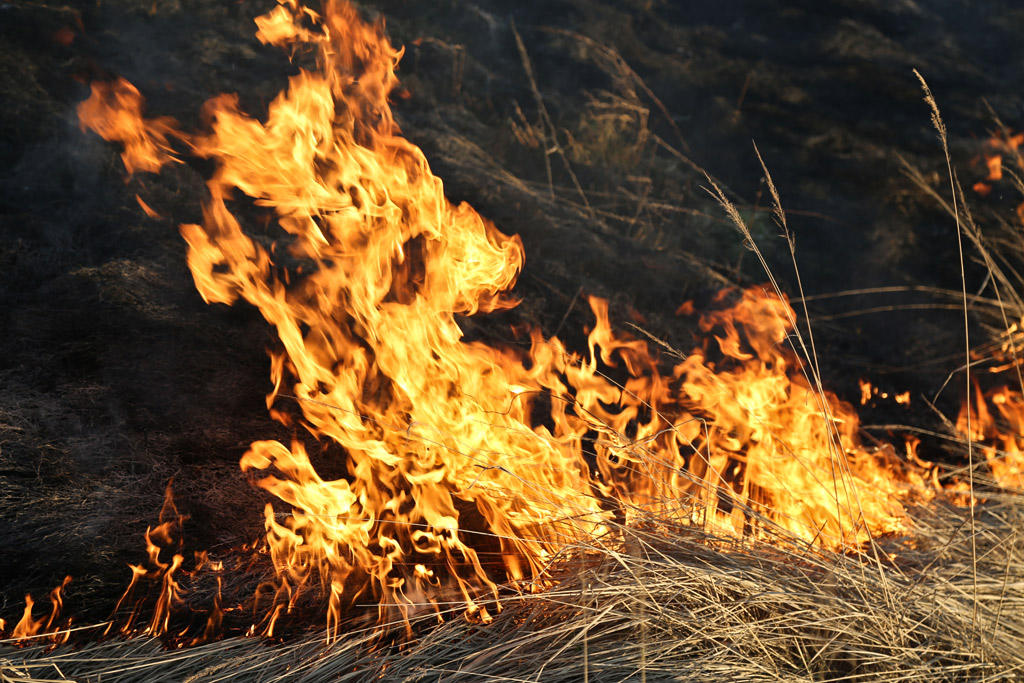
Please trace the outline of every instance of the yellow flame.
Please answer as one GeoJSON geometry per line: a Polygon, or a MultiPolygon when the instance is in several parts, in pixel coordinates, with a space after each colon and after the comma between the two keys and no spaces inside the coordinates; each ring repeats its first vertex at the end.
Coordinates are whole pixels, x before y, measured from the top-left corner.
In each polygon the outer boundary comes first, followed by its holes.
{"type": "Polygon", "coordinates": [[[961,408],[956,425],[959,432],[973,441],[981,442],[982,450],[994,480],[1003,488],[1024,490],[1024,410],[1024,396],[1019,389],[1012,389],[1004,384],[984,393],[975,384],[974,397],[970,407],[970,435],[967,428],[968,406],[966,400],[961,408]]]}
{"type": "MultiPolygon", "coordinates": [[[[466,341],[455,317],[514,306],[508,295],[524,263],[520,239],[505,235],[466,204],[450,204],[420,149],[401,136],[388,104],[401,51],[391,47],[380,24],[367,24],[348,3],[327,2],[321,16],[292,0],[281,0],[277,8],[256,20],[260,41],[287,47],[310,44],[318,50],[318,70],[299,70],[260,121],[242,112],[235,96],[219,96],[206,104],[210,131],[187,136],[166,119],[143,120],[139,92],[125,82],[97,87],[79,111],[83,124],[123,145],[127,170],[153,170],[174,157],[169,141],[179,139],[196,155],[216,160],[202,223],[181,226],[196,287],[207,303],[246,300],[276,329],[282,347],[271,363],[271,413],[288,423],[283,401],[295,400],[319,457],[345,463],[345,477],[324,479],[303,442],[256,441],[240,462],[279,503],[265,507],[266,540],[277,577],[264,631],[270,634],[301,593],[315,588],[326,597],[332,633],[346,605],[367,594],[405,616],[423,594],[455,588],[476,617],[490,619],[484,599],[505,578],[543,583],[547,563],[567,546],[607,534],[618,518],[631,523],[653,512],[740,537],[761,537],[772,524],[803,540],[833,548],[857,547],[876,534],[903,530],[907,521],[902,501],[932,491],[917,468],[900,465],[890,451],[871,451],[857,441],[858,419],[852,407],[815,388],[795,354],[784,347],[795,315],[785,299],[759,288],[722,294],[734,304],[705,314],[698,323],[707,341],[668,371],[644,342],[613,331],[606,301],[589,299],[596,321],[583,357],[535,331],[527,354],[466,341]],[[272,213],[282,231],[272,250],[246,232],[231,208],[231,198],[243,193],[272,213]]],[[[151,556],[164,584],[160,608],[147,630],[166,629],[167,608],[176,598],[172,567],[151,556]]]]}

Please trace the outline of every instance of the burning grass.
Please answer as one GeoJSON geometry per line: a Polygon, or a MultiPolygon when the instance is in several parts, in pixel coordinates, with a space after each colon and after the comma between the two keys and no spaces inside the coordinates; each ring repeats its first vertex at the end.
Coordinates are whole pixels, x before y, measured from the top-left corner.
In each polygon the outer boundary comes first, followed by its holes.
{"type": "MultiPolygon", "coordinates": [[[[181,550],[182,518],[167,501],[159,524],[145,533],[148,564],[132,566],[133,581],[104,632],[137,636],[54,648],[49,642],[96,626],[54,629],[58,617],[25,617],[13,631],[22,648],[4,653],[3,676],[26,680],[50,676],[152,680],[441,678],[482,677],[511,680],[705,679],[715,673],[741,679],[1015,678],[1022,668],[1020,498],[997,487],[1015,481],[994,464],[1018,442],[979,412],[988,397],[1018,432],[1007,393],[979,398],[960,432],[988,441],[985,465],[939,476],[940,468],[884,443],[865,445],[857,414],[823,386],[810,324],[802,331],[779,285],[731,290],[697,319],[700,341],[685,354],[639,327],[651,344],[616,330],[605,301],[593,298],[587,354],[570,354],[559,338],[532,331],[529,352],[464,339],[463,316],[514,306],[506,294],[522,268],[523,247],[464,204],[450,204],[420,149],[402,137],[388,106],[400,53],[350,6],[327,2],[323,15],[284,0],[258,21],[260,40],[317,54],[318,70],[298,72],[260,120],[243,113],[236,97],[220,96],[206,103],[207,132],[185,133],[170,118],[144,119],[141,93],[125,80],[97,84],[79,114],[94,131],[123,144],[126,169],[152,171],[191,156],[213,164],[202,224],[181,225],[196,286],[209,304],[248,300],[279,333],[267,406],[284,426],[332,446],[314,457],[303,442],[255,441],[240,463],[275,500],[265,508],[266,536],[258,549],[271,565],[247,608],[249,630],[268,638],[220,637],[223,562],[203,556],[188,568],[181,550]],[[195,635],[174,623],[184,587],[206,567],[216,572],[216,591],[195,635]],[[235,201],[243,194],[282,230],[254,237],[245,221],[258,211],[235,201]],[[296,634],[295,623],[327,613],[326,633],[296,634]],[[349,619],[358,608],[378,612],[372,627],[349,619]],[[135,595],[147,581],[154,594],[135,595]]],[[[665,107],[617,56],[575,35],[615,72],[621,92],[591,99],[577,138],[555,125],[540,92],[527,48],[513,24],[511,31],[540,116],[535,124],[520,113],[512,128],[520,144],[545,151],[547,183],[530,184],[493,172],[535,205],[553,207],[600,226],[615,217],[580,180],[576,165],[635,166],[653,143],[683,164],[694,164],[651,131],[637,91],[665,107]],[[554,184],[560,166],[567,187],[554,184]]],[[[747,220],[719,181],[704,175],[712,194],[772,276],[747,220]]],[[[774,218],[796,266],[795,248],[777,190],[762,161],[774,218]]],[[[645,188],[629,227],[630,238],[657,246],[662,238],[638,217],[649,199],[645,188]]],[[[987,160],[985,188],[1003,179],[1004,165],[987,160]]],[[[1018,286],[998,272],[983,247],[986,265],[1003,287],[1018,286]]],[[[136,194],[141,209],[155,221],[161,214],[136,194]]],[[[975,226],[966,214],[969,238],[983,248],[975,226]]]]}
{"type": "MultiPolygon", "coordinates": [[[[522,240],[504,234],[467,204],[450,203],[421,150],[401,135],[389,104],[402,51],[347,3],[325,2],[322,13],[286,0],[256,20],[260,42],[315,54],[316,69],[301,68],[268,107],[265,122],[240,110],[238,96],[220,95],[205,103],[209,132],[186,133],[168,118],[144,118],[141,93],[124,79],[92,84],[92,95],[78,108],[82,126],[121,146],[125,169],[156,171],[181,159],[170,140],[179,140],[187,154],[213,162],[201,223],[180,225],[196,287],[207,304],[250,303],[274,329],[281,344],[272,354],[269,411],[282,425],[332,446],[333,478],[315,463],[303,439],[255,441],[239,463],[276,501],[265,508],[266,544],[276,575],[261,632],[272,637],[279,617],[310,591],[325,602],[328,627],[336,632],[346,608],[367,595],[379,602],[381,614],[409,612],[419,596],[457,589],[472,616],[491,621],[483,596],[497,597],[496,579],[543,584],[546,564],[565,547],[604,534],[610,521],[637,511],[668,514],[742,537],[759,537],[769,522],[810,544],[843,551],[906,528],[906,505],[933,496],[926,472],[895,457],[895,450],[861,446],[856,412],[822,386],[810,344],[797,332],[795,314],[777,285],[722,291],[698,321],[701,342],[669,370],[643,341],[613,329],[607,300],[588,298],[595,321],[587,336],[587,354],[570,353],[561,340],[530,329],[530,351],[467,341],[457,318],[515,308],[510,292],[524,266],[522,240]],[[234,199],[247,195],[277,229],[268,246],[253,236],[234,199]],[[484,529],[499,547],[482,548],[472,540],[484,529]],[[499,560],[486,566],[481,551],[499,560]]],[[[172,575],[183,561],[177,553],[162,561],[147,531],[150,565],[165,585],[147,634],[163,634],[176,589],[172,575]]],[[[717,198],[751,245],[754,239],[724,191],[708,177],[717,198]]],[[[788,230],[778,194],[768,175],[777,222],[788,230]]],[[[568,157],[561,155],[567,173],[591,212],[568,157]]],[[[525,46],[515,33],[528,78],[534,80],[525,46]]],[[[543,122],[552,128],[542,101],[537,99],[543,122]]]]}
{"type": "MultiPolygon", "coordinates": [[[[976,593],[972,581],[972,553],[966,509],[940,504],[915,509],[913,535],[881,541],[866,554],[851,555],[824,551],[780,537],[778,545],[748,544],[647,515],[629,527],[616,527],[604,541],[572,546],[553,566],[557,584],[548,590],[505,598],[503,610],[486,626],[452,617],[440,626],[431,612],[413,620],[416,639],[399,646],[382,643],[377,626],[348,630],[342,638],[325,644],[326,633],[312,633],[275,643],[236,637],[181,650],[166,650],[159,639],[112,640],[75,647],[36,646],[0,653],[0,669],[8,681],[77,680],[173,681],[266,680],[553,680],[704,680],[717,675],[734,680],[1017,680],[1024,665],[1024,547],[1019,530],[1024,522],[1024,506],[1018,496],[986,492],[987,502],[979,506],[975,540],[979,581],[976,593]]],[[[456,618],[465,607],[454,603],[443,610],[456,618]]]]}

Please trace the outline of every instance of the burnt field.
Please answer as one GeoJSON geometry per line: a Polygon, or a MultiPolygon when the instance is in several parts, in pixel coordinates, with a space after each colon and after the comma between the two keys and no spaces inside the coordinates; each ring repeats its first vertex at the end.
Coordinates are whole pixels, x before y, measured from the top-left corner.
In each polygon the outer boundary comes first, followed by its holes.
{"type": "MultiPolygon", "coordinates": [[[[449,532],[481,555],[475,580],[460,576],[469,560],[426,563],[444,581],[410,569],[359,569],[300,594],[267,621],[282,599],[280,557],[266,550],[264,506],[290,514],[256,466],[238,468],[254,441],[299,439],[323,480],[359,482],[356,450],[312,404],[336,395],[303,377],[310,396],[291,396],[304,367],[262,293],[234,283],[246,304],[196,290],[203,277],[178,226],[199,223],[215,242],[208,202],[232,155],[202,149],[218,115],[206,101],[227,92],[258,122],[299,71],[321,69],[331,50],[259,42],[253,18],[273,10],[273,2],[109,1],[59,3],[14,1],[0,5],[0,427],[0,615],[5,621],[0,668],[10,680],[227,678],[398,679],[678,680],[728,671],[742,679],[877,677],[1014,679],[1021,665],[1020,464],[1024,401],[1016,354],[1024,305],[1020,128],[1024,127],[1024,11],[1010,1],[691,3],[623,1],[360,3],[359,17],[384,20],[387,39],[403,51],[387,101],[403,137],[420,150],[453,206],[465,202],[496,228],[482,242],[503,248],[517,306],[492,305],[503,286],[486,282],[479,307],[462,303],[429,314],[453,321],[470,347],[520,379],[540,373],[539,339],[559,338],[573,360],[537,382],[547,397],[525,407],[524,424],[576,447],[607,545],[592,528],[563,549],[539,530],[538,551],[527,538],[544,519],[502,524],[479,490],[506,464],[499,458],[450,485],[462,525],[449,532]],[[865,489],[911,491],[874,526],[864,510],[807,528],[767,485],[742,483],[757,454],[799,430],[781,421],[770,439],[725,420],[732,413],[673,387],[679,410],[733,440],[722,490],[699,502],[731,520],[728,530],[628,499],[635,481],[619,471],[650,424],[652,442],[684,424],[652,393],[630,406],[631,379],[738,378],[730,394],[753,382],[740,372],[767,368],[786,381],[785,398],[820,397],[826,432],[865,489]],[[122,160],[124,136],[107,142],[80,122],[78,107],[98,84],[119,78],[139,89],[146,117],[176,120],[163,167],[129,174],[122,160]],[[613,347],[597,374],[621,390],[560,425],[556,384],[581,405],[587,384],[573,379],[596,321],[587,297],[607,300],[613,347]],[[130,626],[119,602],[135,565],[145,566],[147,528],[171,521],[156,564],[182,554],[182,587],[163,628],[146,627],[171,573],[153,568],[131,598],[139,612],[130,626]],[[774,356],[736,310],[770,280],[788,297],[774,356]],[[84,627],[60,648],[14,631],[31,593],[39,620],[51,608],[44,596],[69,575],[60,613],[36,631],[84,627]],[[465,610],[467,595],[490,605],[492,579],[506,609],[465,610]],[[385,608],[400,574],[409,606],[385,608]],[[942,117],[938,131],[916,71],[925,79],[942,117]],[[171,658],[176,645],[193,645],[189,661],[171,658]],[[329,584],[350,598],[328,608],[329,584]],[[722,342],[738,327],[741,352],[722,342]],[[967,391],[968,343],[976,391],[967,391]],[[176,510],[161,509],[170,483],[176,510]],[[277,590],[268,607],[252,595],[277,590]],[[322,649],[325,609],[332,641],[322,649]],[[890,474],[856,474],[866,463],[890,474]]],[[[334,360],[371,357],[357,403],[385,406],[358,427],[382,442],[395,414],[408,437],[419,422],[414,393],[387,364],[395,328],[372,329],[373,311],[429,299],[431,232],[398,241],[412,256],[385,276],[395,281],[365,315],[349,283],[335,297],[353,310],[331,319],[355,350],[334,360]]],[[[250,193],[243,178],[225,191],[232,214],[273,261],[263,274],[283,299],[351,255],[351,244],[329,257],[282,247],[290,215],[270,190],[250,193]]],[[[393,144],[387,108],[368,109],[371,69],[359,58],[347,85],[354,149],[393,144]]],[[[418,503],[417,473],[388,514],[418,503]]],[[[686,454],[665,470],[708,479],[686,454]]],[[[685,442],[711,459],[715,444],[696,430],[685,442]]],[[[366,479],[370,498],[393,468],[382,466],[366,479]]],[[[378,560],[388,547],[375,527],[367,542],[378,560]]],[[[306,339],[336,332],[301,318],[306,339]]],[[[234,261],[209,266],[213,280],[236,267],[234,261]]],[[[406,222],[415,199],[397,203],[406,222]]],[[[420,550],[402,547],[410,568],[420,550]]]]}

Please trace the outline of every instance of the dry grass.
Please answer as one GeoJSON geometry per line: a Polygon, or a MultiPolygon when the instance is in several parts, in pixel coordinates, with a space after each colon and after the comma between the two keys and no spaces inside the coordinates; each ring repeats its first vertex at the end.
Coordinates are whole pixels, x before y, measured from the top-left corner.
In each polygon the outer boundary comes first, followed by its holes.
{"type": "Polygon", "coordinates": [[[976,536],[971,538],[968,511],[941,503],[914,510],[915,529],[907,538],[878,541],[879,562],[868,554],[850,555],[823,552],[780,537],[778,545],[752,544],[714,537],[663,518],[643,517],[631,528],[617,528],[614,540],[573,548],[555,564],[558,582],[552,590],[506,597],[503,611],[487,627],[465,621],[455,605],[450,620],[436,627],[426,615],[415,624],[417,639],[402,646],[380,644],[372,629],[350,631],[332,645],[316,632],[282,644],[238,637],[182,650],[166,650],[157,639],[113,640],[51,650],[43,646],[0,650],[0,670],[4,681],[83,680],[161,681],[286,680],[475,680],[524,681],[705,680],[722,676],[732,680],[1019,680],[1024,668],[1024,544],[1018,531],[1024,524],[1024,501],[1019,496],[993,493],[977,510],[976,536]],[[976,620],[973,577],[975,565],[978,575],[976,620]]]}

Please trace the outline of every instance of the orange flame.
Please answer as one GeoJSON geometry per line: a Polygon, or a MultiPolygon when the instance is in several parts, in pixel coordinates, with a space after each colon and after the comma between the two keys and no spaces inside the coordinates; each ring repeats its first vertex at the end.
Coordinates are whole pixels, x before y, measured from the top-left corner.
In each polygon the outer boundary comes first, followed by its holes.
{"type": "MultiPolygon", "coordinates": [[[[972,166],[979,164],[983,158],[987,175],[972,185],[972,190],[981,196],[986,197],[990,195],[995,183],[1003,179],[1004,154],[1019,167],[1024,167],[1024,159],[1021,155],[1019,148],[1024,142],[1024,133],[1011,134],[1008,130],[1002,129],[987,140],[983,154],[973,158],[971,162],[972,166]]],[[[1019,212],[1024,204],[1017,208],[1019,212]]]]}
{"type": "Polygon", "coordinates": [[[90,128],[107,140],[116,140],[123,144],[122,160],[128,172],[158,172],[165,163],[178,160],[173,153],[169,138],[177,134],[176,126],[170,118],[144,119],[142,113],[144,100],[135,86],[122,78],[112,83],[92,83],[91,96],[78,106],[78,115],[83,129],[90,128]]]}
{"type": "Polygon", "coordinates": [[[970,435],[967,428],[968,406],[966,400],[961,408],[956,425],[958,431],[972,440],[982,444],[982,450],[995,482],[1004,488],[1013,489],[1024,489],[1024,422],[1024,395],[1018,390],[1013,390],[1006,386],[1000,386],[985,393],[975,384],[975,395],[970,407],[970,435]]]}
{"type": "Polygon", "coordinates": [[[142,587],[147,584],[155,584],[159,586],[155,605],[148,623],[141,631],[142,635],[159,636],[167,632],[172,611],[181,601],[181,589],[175,576],[185,558],[178,552],[174,552],[169,562],[160,559],[161,553],[173,548],[180,551],[182,542],[181,527],[186,518],[179,513],[174,503],[171,485],[168,484],[159,518],[159,524],[155,527],[148,527],[144,535],[147,555],[147,565],[129,565],[132,575],[130,583],[115,606],[113,615],[105,632],[109,633],[118,622],[118,614],[123,606],[134,600],[131,610],[119,627],[122,634],[131,635],[136,633],[135,623],[147,595],[142,587]]]}
{"type": "Polygon", "coordinates": [[[148,217],[158,219],[162,217],[151,207],[136,193],[135,197],[140,207],[148,217]]]}
{"type": "MultiPolygon", "coordinates": [[[[759,288],[721,294],[735,304],[703,315],[698,324],[708,340],[665,374],[645,342],[614,332],[605,300],[589,299],[596,321],[584,356],[569,354],[561,342],[535,331],[527,354],[466,341],[455,317],[514,306],[507,294],[523,265],[523,247],[464,204],[451,205],[419,148],[401,136],[388,104],[401,51],[390,46],[381,26],[364,23],[351,5],[328,1],[321,16],[292,0],[281,0],[277,8],[256,20],[259,40],[281,46],[312,45],[318,49],[318,71],[301,70],[270,106],[264,123],[239,111],[237,97],[223,95],[206,103],[210,132],[185,136],[168,119],[144,120],[139,92],[125,82],[95,88],[79,111],[84,125],[123,145],[127,170],[155,170],[175,157],[168,141],[181,139],[194,154],[216,160],[202,225],[181,226],[197,290],[208,303],[247,300],[276,328],[282,347],[272,360],[268,408],[283,422],[292,418],[276,406],[283,397],[294,401],[322,456],[345,462],[346,477],[326,480],[314,466],[303,442],[255,441],[240,462],[288,510],[264,509],[268,549],[276,574],[263,631],[270,635],[304,592],[317,589],[328,602],[328,630],[334,636],[344,607],[366,593],[404,618],[425,595],[456,589],[474,617],[490,619],[486,601],[503,578],[543,585],[547,564],[561,549],[607,534],[621,514],[628,524],[654,512],[739,537],[762,537],[777,527],[809,543],[853,549],[875,535],[906,528],[905,500],[934,491],[917,468],[858,443],[858,417],[850,406],[818,388],[785,341],[794,328],[795,313],[784,298],[759,288]],[[239,191],[272,213],[283,232],[274,250],[247,235],[229,205],[239,191]]],[[[180,591],[173,578],[181,556],[162,562],[154,539],[169,532],[164,523],[147,534],[150,569],[133,567],[133,586],[143,577],[161,582],[159,605],[145,632],[162,633],[180,591]]]]}
{"type": "Polygon", "coordinates": [[[860,379],[858,382],[861,394],[860,399],[860,405],[866,405],[872,398],[873,394],[877,392],[877,389],[868,381],[864,379],[860,379]]]}
{"type": "MultiPolygon", "coordinates": [[[[30,594],[25,595],[25,607],[21,618],[15,626],[11,633],[13,639],[25,639],[45,635],[55,644],[66,642],[71,632],[65,629],[52,629],[61,613],[63,608],[63,593],[73,577],[66,576],[60,584],[50,591],[51,610],[48,616],[35,619],[32,614],[35,602],[30,594]]],[[[0,631],[4,628],[0,619],[0,631]]]]}
{"type": "Polygon", "coordinates": [[[22,617],[16,625],[12,633],[12,637],[17,638],[22,638],[31,637],[35,635],[43,628],[44,619],[35,620],[32,615],[34,605],[34,601],[31,594],[25,594],[25,608],[22,617]]]}
{"type": "Polygon", "coordinates": [[[866,379],[859,379],[858,383],[860,391],[860,405],[866,405],[877,397],[886,400],[890,398],[899,405],[909,405],[911,401],[910,391],[905,391],[898,393],[894,392],[882,391],[876,386],[866,379]]]}
{"type": "MultiPolygon", "coordinates": [[[[988,369],[990,375],[999,378],[995,387],[983,392],[978,383],[978,377],[973,377],[973,395],[971,401],[964,401],[957,418],[956,430],[972,441],[980,443],[994,481],[1003,488],[1024,490],[1024,382],[1021,377],[1019,352],[1023,322],[1010,324],[1004,332],[1000,346],[987,360],[995,362],[988,369]],[[1016,388],[1008,386],[1004,377],[1013,370],[1013,380],[1009,380],[1016,388]]],[[[1008,144],[1013,150],[1024,141],[1024,133],[1011,137],[1008,144]]]]}
{"type": "Polygon", "coordinates": [[[988,174],[985,180],[988,181],[997,181],[1002,179],[1002,155],[997,154],[986,157],[986,166],[988,170],[988,174]]]}

